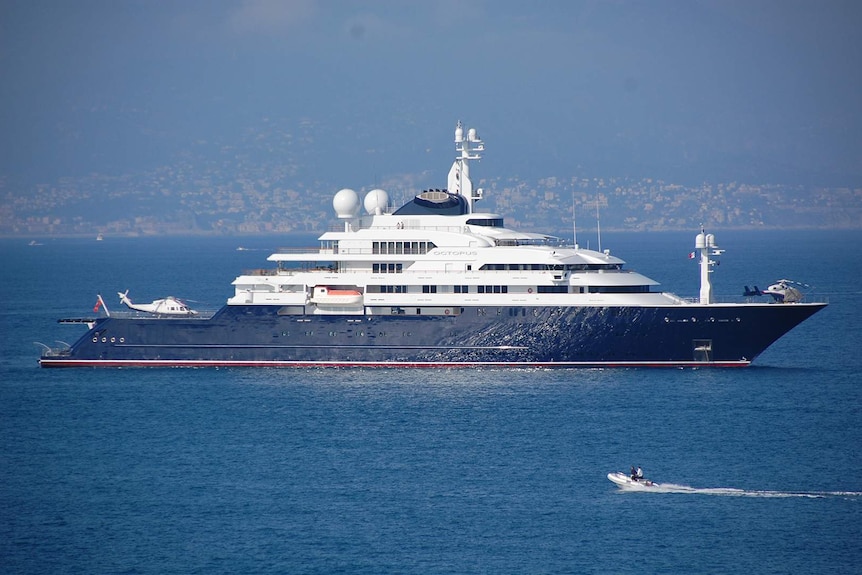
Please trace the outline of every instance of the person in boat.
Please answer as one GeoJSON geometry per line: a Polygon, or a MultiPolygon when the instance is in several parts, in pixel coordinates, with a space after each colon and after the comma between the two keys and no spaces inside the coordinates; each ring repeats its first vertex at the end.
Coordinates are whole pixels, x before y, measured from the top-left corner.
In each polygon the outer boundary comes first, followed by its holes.
{"type": "Polygon", "coordinates": [[[639,465],[636,472],[636,476],[635,480],[638,481],[642,480],[644,477],[643,471],[641,467],[639,465]]]}
{"type": "Polygon", "coordinates": [[[631,478],[634,482],[638,480],[637,472],[635,468],[636,467],[632,465],[630,468],[630,474],[631,478]]]}

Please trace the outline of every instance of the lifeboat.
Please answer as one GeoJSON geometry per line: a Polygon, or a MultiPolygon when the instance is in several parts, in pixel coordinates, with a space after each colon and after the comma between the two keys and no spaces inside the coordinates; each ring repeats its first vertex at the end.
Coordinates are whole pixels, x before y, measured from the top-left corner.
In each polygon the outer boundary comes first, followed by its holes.
{"type": "Polygon", "coordinates": [[[361,292],[356,289],[336,289],[326,286],[315,286],[313,292],[311,302],[318,305],[343,306],[360,305],[363,301],[363,297],[361,292]]]}

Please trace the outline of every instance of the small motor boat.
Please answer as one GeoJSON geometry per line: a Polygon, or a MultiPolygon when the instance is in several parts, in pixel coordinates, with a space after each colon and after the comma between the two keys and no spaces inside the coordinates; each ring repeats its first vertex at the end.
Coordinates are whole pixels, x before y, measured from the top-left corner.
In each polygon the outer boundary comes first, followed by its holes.
{"type": "Polygon", "coordinates": [[[621,472],[614,472],[607,475],[608,479],[623,489],[635,490],[640,489],[646,489],[658,487],[660,485],[650,480],[644,478],[634,479],[629,475],[621,472]]]}

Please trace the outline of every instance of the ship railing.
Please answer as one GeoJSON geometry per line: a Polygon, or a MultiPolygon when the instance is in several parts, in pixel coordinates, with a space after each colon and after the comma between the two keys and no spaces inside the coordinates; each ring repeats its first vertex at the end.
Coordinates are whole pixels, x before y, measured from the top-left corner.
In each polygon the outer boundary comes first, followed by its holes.
{"type": "MultiPolygon", "coordinates": [[[[497,279],[501,276],[510,277],[514,274],[519,276],[525,274],[539,281],[566,281],[576,273],[593,277],[598,271],[581,272],[573,272],[568,270],[528,269],[516,270],[483,270],[476,272],[485,277],[497,279]]],[[[370,273],[367,269],[346,270],[328,266],[318,266],[314,267],[248,269],[243,271],[242,276],[291,276],[306,273],[324,273],[329,274],[336,273],[340,275],[363,274],[370,273]]],[[[426,276],[430,273],[443,275],[458,274],[464,274],[463,270],[448,269],[426,270],[416,270],[404,269],[396,274],[405,276],[416,274],[426,276]]],[[[605,276],[612,274],[626,275],[638,273],[631,270],[601,270],[601,275],[605,276]]]]}
{"type": "Polygon", "coordinates": [[[214,309],[207,309],[205,310],[196,310],[197,313],[192,315],[162,314],[153,313],[138,311],[111,311],[109,316],[113,318],[130,319],[148,319],[171,320],[175,319],[188,320],[207,320],[214,316],[218,310],[214,309]]]}
{"type": "Polygon", "coordinates": [[[340,254],[355,255],[425,255],[427,251],[422,251],[418,249],[406,248],[401,252],[397,253],[382,253],[371,248],[348,248],[341,247],[337,248],[314,248],[296,249],[278,248],[276,253],[281,254],[288,254],[292,253],[299,254],[312,254],[320,256],[331,256],[340,254]]]}
{"type": "MultiPolygon", "coordinates": [[[[387,226],[378,223],[372,226],[368,225],[355,225],[351,227],[352,231],[356,231],[364,229],[387,230],[395,230],[399,231],[408,230],[437,231],[459,233],[469,233],[469,227],[465,225],[450,225],[446,226],[422,225],[415,224],[410,221],[411,216],[406,215],[403,220],[394,222],[393,225],[387,226]]],[[[327,231],[332,232],[344,232],[343,226],[333,225],[328,227],[327,231]]]]}
{"type": "Polygon", "coordinates": [[[332,248],[323,248],[319,246],[307,247],[298,247],[295,246],[291,247],[280,247],[276,248],[274,253],[283,254],[302,254],[317,253],[328,254],[337,253],[337,250],[333,250],[332,248]]]}
{"type": "MultiPolygon", "coordinates": [[[[790,302],[786,303],[774,301],[771,297],[765,296],[755,297],[727,295],[720,295],[712,297],[712,304],[740,304],[748,303],[759,304],[792,305],[797,302],[790,302]]],[[[803,297],[799,303],[829,303],[829,298],[811,295],[803,297]]],[[[700,297],[685,297],[673,296],[683,304],[689,305],[694,304],[700,304],[700,297]]]]}
{"type": "MultiPolygon", "coordinates": [[[[44,359],[52,358],[56,358],[71,357],[71,347],[68,346],[64,347],[51,347],[45,346],[42,352],[40,357],[44,359]]],[[[38,345],[44,345],[43,343],[38,345]]]]}

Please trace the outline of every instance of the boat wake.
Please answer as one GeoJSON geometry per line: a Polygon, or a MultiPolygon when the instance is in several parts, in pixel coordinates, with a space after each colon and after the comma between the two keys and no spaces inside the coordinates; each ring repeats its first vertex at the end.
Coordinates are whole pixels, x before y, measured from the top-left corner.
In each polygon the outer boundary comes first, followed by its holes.
{"type": "Polygon", "coordinates": [[[854,498],[862,497],[862,492],[854,491],[800,491],[750,490],[726,487],[706,488],[699,488],[683,485],[668,483],[656,483],[649,487],[633,487],[620,486],[622,492],[642,492],[688,494],[736,497],[783,498],[833,498],[837,497],[854,498]]]}

